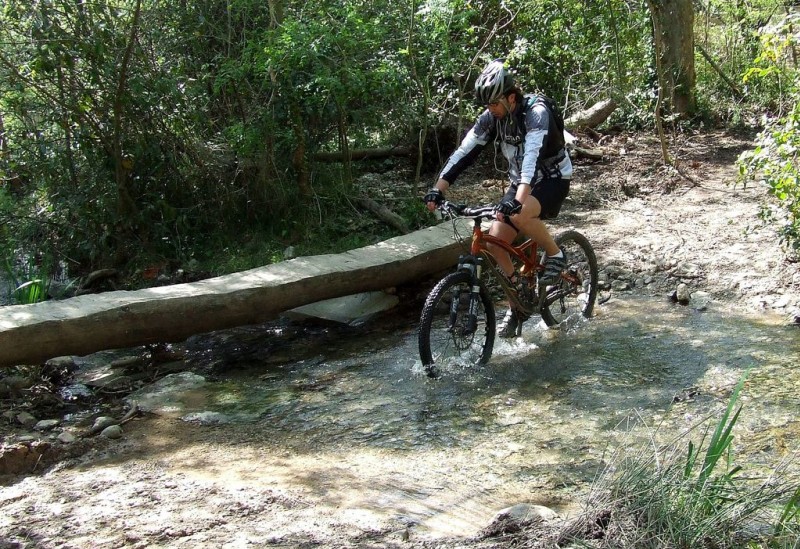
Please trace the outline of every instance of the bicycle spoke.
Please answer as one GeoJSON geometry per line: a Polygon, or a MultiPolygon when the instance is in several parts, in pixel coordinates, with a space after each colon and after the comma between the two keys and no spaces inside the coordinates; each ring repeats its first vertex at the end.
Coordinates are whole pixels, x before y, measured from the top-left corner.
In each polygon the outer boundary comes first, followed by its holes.
{"type": "Polygon", "coordinates": [[[470,316],[470,304],[473,299],[471,277],[468,273],[458,272],[450,275],[441,281],[431,292],[424,307],[420,323],[419,344],[420,355],[424,366],[432,373],[434,365],[440,369],[449,365],[465,366],[487,362],[491,355],[494,338],[495,322],[493,305],[485,288],[481,288],[475,308],[475,314],[470,316]]]}
{"type": "Polygon", "coordinates": [[[567,267],[566,271],[558,283],[549,287],[542,303],[542,317],[549,326],[554,326],[562,324],[571,325],[582,318],[591,316],[596,298],[598,281],[598,273],[596,257],[588,241],[585,237],[574,231],[567,231],[556,238],[559,245],[564,251],[567,257],[567,267]]]}

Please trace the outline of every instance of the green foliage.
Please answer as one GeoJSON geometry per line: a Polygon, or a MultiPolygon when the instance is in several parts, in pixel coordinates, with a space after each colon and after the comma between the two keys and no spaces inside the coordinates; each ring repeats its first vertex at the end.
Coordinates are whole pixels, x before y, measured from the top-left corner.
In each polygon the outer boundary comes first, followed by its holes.
{"type": "MultiPolygon", "coordinates": [[[[49,255],[82,270],[159,256],[179,263],[200,254],[217,235],[247,232],[280,236],[292,220],[292,239],[316,222],[323,200],[340,209],[333,217],[356,216],[345,197],[360,191],[352,185],[359,166],[347,162],[335,168],[313,162],[314,153],[378,146],[413,145],[427,129],[445,123],[463,130],[477,112],[472,100],[473,79],[488,59],[505,56],[516,70],[524,90],[548,92],[571,113],[611,96],[620,104],[613,122],[646,128],[652,121],[651,25],[644,5],[621,0],[597,3],[555,0],[490,1],[458,0],[419,0],[411,3],[361,0],[255,1],[168,3],[151,0],[117,0],[95,4],[57,0],[40,4],[7,0],[0,5],[0,188],[14,184],[15,192],[6,194],[6,218],[13,228],[5,237],[28,255],[49,255]]],[[[753,59],[760,49],[751,32],[777,4],[766,0],[748,3],[748,11],[716,0],[704,3],[703,42],[731,75],[743,72],[742,59],[753,59]]],[[[701,79],[709,112],[724,103],[725,87],[706,66],[701,79]]],[[[751,80],[750,88],[777,98],[774,74],[751,80]]],[[[369,242],[385,228],[372,225],[359,228],[374,232],[351,243],[369,242]]],[[[402,207],[409,225],[418,224],[418,209],[402,207]]],[[[410,197],[418,190],[411,180],[403,192],[410,197]]],[[[268,242],[264,250],[281,248],[278,242],[268,242]]]]}
{"type": "Polygon", "coordinates": [[[11,256],[4,259],[0,273],[13,284],[13,288],[8,296],[15,304],[30,304],[40,302],[47,299],[50,283],[49,271],[46,266],[30,259],[25,259],[11,256]]]}
{"type": "Polygon", "coordinates": [[[744,183],[755,180],[765,184],[770,194],[776,198],[783,210],[780,215],[768,208],[763,209],[762,216],[765,221],[780,224],[783,242],[796,249],[800,249],[800,164],[797,159],[800,146],[800,72],[792,61],[792,54],[796,45],[796,36],[792,30],[797,21],[797,16],[789,16],[778,25],[762,35],[763,52],[755,59],[755,65],[745,73],[745,82],[774,81],[782,92],[775,99],[775,107],[780,111],[777,115],[766,117],[764,130],[758,135],[755,148],[741,155],[739,159],[740,180],[744,183]]]}

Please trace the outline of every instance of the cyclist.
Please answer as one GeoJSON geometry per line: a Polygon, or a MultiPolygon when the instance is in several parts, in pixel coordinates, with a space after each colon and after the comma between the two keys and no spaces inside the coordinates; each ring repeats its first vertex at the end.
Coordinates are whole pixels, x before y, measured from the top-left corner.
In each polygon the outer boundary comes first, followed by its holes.
{"type": "MultiPolygon", "coordinates": [[[[565,257],[542,220],[556,218],[569,191],[573,168],[570,158],[564,146],[563,126],[559,129],[555,114],[535,95],[523,95],[502,59],[495,59],[486,66],[475,82],[475,96],[479,104],[487,107],[446,163],[434,185],[423,199],[431,212],[444,200],[444,193],[464,169],[473,163],[479,154],[490,141],[494,143],[496,168],[498,147],[507,161],[510,185],[498,205],[496,218],[488,233],[511,243],[519,232],[533,239],[546,251],[546,261],[541,283],[554,283],[566,265],[565,257]]],[[[497,334],[505,339],[520,334],[525,317],[510,306],[497,334]]],[[[496,246],[490,250],[502,272],[513,286],[517,283],[512,262],[509,254],[496,246]]]]}

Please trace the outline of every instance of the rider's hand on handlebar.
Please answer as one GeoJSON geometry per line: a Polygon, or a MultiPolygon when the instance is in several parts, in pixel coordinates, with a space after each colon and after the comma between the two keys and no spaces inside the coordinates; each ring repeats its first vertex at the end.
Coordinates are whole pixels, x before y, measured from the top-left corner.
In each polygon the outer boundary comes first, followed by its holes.
{"type": "Polygon", "coordinates": [[[497,205],[497,211],[501,213],[506,216],[511,216],[516,214],[520,212],[522,208],[522,204],[515,198],[508,200],[504,200],[497,205]]]}
{"type": "Polygon", "coordinates": [[[442,191],[433,187],[423,198],[423,202],[425,202],[429,211],[433,211],[444,202],[444,195],[442,191]]]}

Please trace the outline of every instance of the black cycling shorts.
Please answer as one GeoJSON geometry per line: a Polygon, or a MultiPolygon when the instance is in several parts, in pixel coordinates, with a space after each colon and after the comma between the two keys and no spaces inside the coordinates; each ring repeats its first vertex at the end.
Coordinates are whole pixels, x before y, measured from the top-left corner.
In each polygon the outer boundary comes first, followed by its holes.
{"type": "MultiPolygon", "coordinates": [[[[541,212],[539,218],[544,220],[557,218],[562,205],[569,192],[570,186],[570,180],[561,178],[551,178],[541,180],[532,186],[531,195],[537,199],[541,205],[541,212]]],[[[516,197],[517,185],[512,184],[505,194],[502,200],[510,200],[516,197]]]]}

